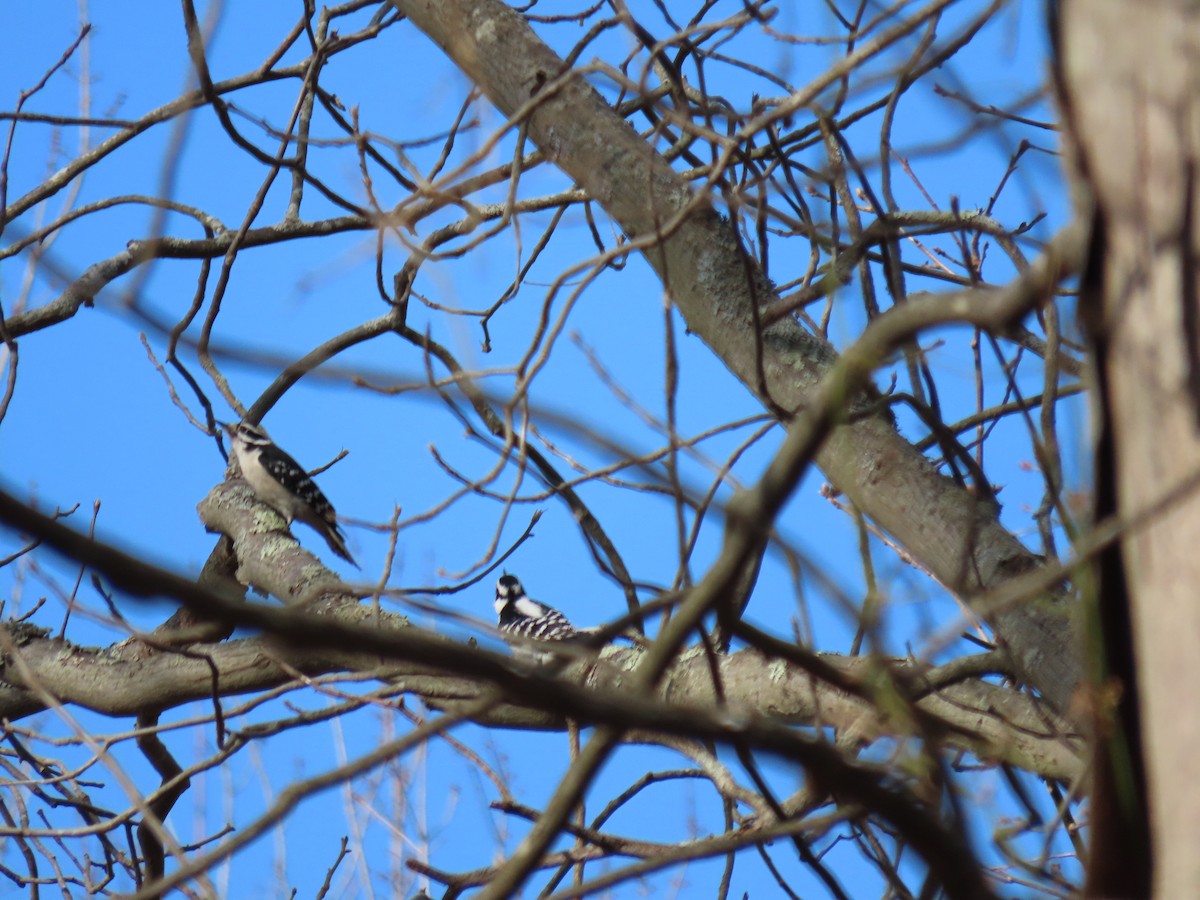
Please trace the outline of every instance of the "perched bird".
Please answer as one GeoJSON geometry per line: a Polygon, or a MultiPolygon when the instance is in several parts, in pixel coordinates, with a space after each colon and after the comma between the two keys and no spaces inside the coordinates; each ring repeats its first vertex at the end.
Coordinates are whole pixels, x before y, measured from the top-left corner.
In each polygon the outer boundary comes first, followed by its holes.
{"type": "MultiPolygon", "coordinates": [[[[581,640],[586,636],[575,629],[561,612],[528,596],[518,578],[514,575],[504,574],[498,579],[494,604],[498,619],[499,628],[505,638],[518,647],[529,642],[567,642],[581,640]]],[[[548,654],[536,653],[532,654],[541,659],[548,658],[548,654]]]]}
{"type": "Polygon", "coordinates": [[[337,515],[332,505],[306,471],[288,454],[276,445],[260,426],[244,422],[221,424],[230,436],[232,449],[244,479],[251,487],[260,501],[273,508],[285,518],[289,526],[295,519],[303,522],[321,534],[333,552],[358,568],[357,564],[346,548],[345,537],[337,523],[337,515]]]}

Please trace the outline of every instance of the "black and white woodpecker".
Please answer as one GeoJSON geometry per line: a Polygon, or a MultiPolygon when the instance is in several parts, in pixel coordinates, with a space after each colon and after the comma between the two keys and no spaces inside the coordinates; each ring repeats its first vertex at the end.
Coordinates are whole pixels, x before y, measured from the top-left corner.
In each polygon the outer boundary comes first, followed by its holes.
{"type": "MultiPolygon", "coordinates": [[[[498,627],[505,639],[518,647],[534,642],[572,642],[581,640],[586,636],[575,629],[563,614],[556,609],[529,597],[518,578],[514,575],[504,574],[498,579],[494,604],[498,619],[498,627]]],[[[545,659],[548,655],[534,652],[534,656],[545,659]]]]}
{"type": "Polygon", "coordinates": [[[346,548],[344,535],[339,526],[334,508],[307,472],[288,454],[276,445],[261,426],[239,421],[239,423],[221,423],[231,438],[231,447],[245,481],[249,484],[260,501],[276,510],[289,524],[298,520],[310,526],[323,537],[333,552],[358,568],[357,564],[346,548]]]}

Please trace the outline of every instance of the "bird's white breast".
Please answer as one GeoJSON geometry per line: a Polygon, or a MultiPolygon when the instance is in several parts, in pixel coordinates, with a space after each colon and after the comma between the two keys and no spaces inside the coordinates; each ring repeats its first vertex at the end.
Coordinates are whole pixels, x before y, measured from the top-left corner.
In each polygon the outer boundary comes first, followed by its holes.
{"type": "Polygon", "coordinates": [[[292,509],[292,497],[258,461],[262,450],[237,442],[234,448],[243,477],[250,485],[259,499],[282,514],[290,523],[294,517],[292,509]]]}

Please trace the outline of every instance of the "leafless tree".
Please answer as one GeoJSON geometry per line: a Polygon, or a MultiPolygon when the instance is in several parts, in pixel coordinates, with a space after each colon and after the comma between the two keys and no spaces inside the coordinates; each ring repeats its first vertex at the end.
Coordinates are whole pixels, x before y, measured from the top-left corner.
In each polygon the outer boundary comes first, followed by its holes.
{"type": "MultiPolygon", "coordinates": [[[[95,33],[85,24],[12,102],[0,175],[0,259],[22,274],[0,313],[5,384],[0,403],[0,447],[57,441],[21,402],[47,396],[38,349],[109,314],[142,332],[137,363],[170,403],[129,416],[126,397],[111,397],[130,489],[153,459],[170,473],[136,533],[112,536],[100,511],[5,480],[5,626],[0,632],[2,877],[29,893],[237,896],[229,869],[296,824],[319,793],[340,790],[346,817],[308,828],[328,854],[328,872],[300,893],[396,893],[586,896],[716,859],[705,895],[730,896],[750,865],[785,893],[987,896],[1009,889],[1060,897],[1082,890],[1090,811],[1116,809],[1095,831],[1140,854],[1123,879],[1093,870],[1095,892],[1144,889],[1163,835],[1190,834],[1186,793],[1157,808],[1191,762],[1179,676],[1197,655],[1186,598],[1192,486],[1196,420],[1191,95],[1173,44],[1157,57],[1164,72],[1099,67],[1088,43],[1145,28],[1145,46],[1195,29],[1169,1],[1060,28],[1062,89],[1081,214],[1068,217],[1049,74],[1014,92],[983,93],[967,74],[1006,34],[1041,35],[1011,4],[825,2],[811,18],[770,2],[510,7],[496,0],[357,2],[253,21],[184,0],[176,32],[190,82],[173,100],[133,113],[55,108],[52,89],[74,75],[87,88],[95,33]],[[157,509],[188,486],[181,462],[228,449],[217,426],[224,409],[255,423],[316,385],[371,410],[322,447],[378,445],[379,470],[355,473],[378,496],[421,490],[422,508],[377,507],[353,529],[382,549],[353,584],[323,566],[231,468],[190,498],[211,541],[161,549],[157,509]],[[576,583],[609,585],[607,623],[545,664],[507,653],[488,624],[450,612],[460,596],[484,594],[514,552],[536,559],[546,516],[560,524],[590,562],[576,583]],[[433,753],[487,786],[470,793],[520,839],[482,840],[471,867],[408,820],[433,753]],[[1089,358],[1073,315],[1091,309],[1110,418],[1097,458],[1095,503],[1077,452],[1089,358]],[[827,484],[803,488],[855,537],[858,572],[839,572],[804,549],[795,495],[814,469],[827,484]],[[1165,305],[1149,324],[1184,334],[1160,403],[1127,402],[1154,380],[1130,284],[1165,305]],[[273,769],[263,756],[369,717],[374,732],[315,773],[273,769]],[[619,818],[686,779],[719,811],[712,827],[619,818]],[[510,788],[547,767],[543,758],[498,749],[514,730],[555,735],[570,755],[543,804],[510,788]],[[354,296],[268,321],[271,290],[313,284],[345,265],[354,296]],[[1162,719],[1163,781],[1141,782],[1139,697],[1162,719]],[[219,51],[223,29],[240,27],[274,48],[238,72],[219,51]],[[466,432],[466,451],[435,446],[420,471],[394,461],[427,430],[466,432]],[[403,553],[429,532],[445,536],[436,567],[414,582],[403,553]],[[925,184],[942,159],[979,160],[1001,148],[995,173],[973,161],[956,187],[925,184]],[[656,569],[631,559],[649,509],[672,523],[652,546],[656,569]],[[615,756],[656,760],[607,793],[597,775],[615,756]],[[919,120],[936,102],[957,124],[949,139],[921,143],[919,120]],[[390,93],[443,112],[436,132],[377,99],[390,93]],[[1120,572],[1133,542],[1172,570],[1120,572]],[[257,773],[265,799],[252,805],[225,781],[257,773]],[[305,335],[303,352],[282,356],[267,329],[305,335]],[[1097,605],[1100,640],[1083,649],[1083,610],[1097,605]],[[846,641],[823,642],[813,621],[846,622],[846,641]],[[48,154],[50,174],[19,164],[31,145],[48,154]],[[1105,788],[1089,800],[1092,735],[1105,788]],[[1158,127],[1178,137],[1178,152],[1160,160],[1158,127]],[[1172,594],[1171,617],[1137,611],[1172,594]],[[1108,102],[1131,104],[1114,133],[1108,102]],[[1162,808],[1152,851],[1146,809],[1162,808]],[[1121,643],[1130,608],[1139,644],[1121,643]],[[422,428],[394,434],[417,408],[422,428]],[[597,322],[596,306],[629,325],[597,322]],[[154,621],[162,597],[179,609],[154,621]]],[[[1162,895],[1196,880],[1187,861],[1162,869],[1162,895]]],[[[86,383],[85,359],[64,355],[59,377],[86,383]]]]}

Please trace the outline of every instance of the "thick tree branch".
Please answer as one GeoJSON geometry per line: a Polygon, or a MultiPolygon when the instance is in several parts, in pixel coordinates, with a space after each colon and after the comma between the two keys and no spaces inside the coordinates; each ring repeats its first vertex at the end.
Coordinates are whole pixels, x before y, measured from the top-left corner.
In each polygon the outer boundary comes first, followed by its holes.
{"type": "MultiPolygon", "coordinates": [[[[147,709],[167,709],[212,697],[214,675],[223,697],[266,690],[292,682],[296,671],[311,677],[340,672],[363,672],[393,686],[397,693],[413,693],[435,708],[453,709],[476,698],[486,685],[470,664],[485,652],[454,644],[459,672],[449,673],[428,666],[331,648],[298,648],[269,637],[242,638],[224,643],[191,645],[186,655],[148,647],[135,639],[104,649],[87,648],[10,626],[31,675],[60,701],[112,716],[136,715],[147,709]]],[[[945,723],[947,743],[990,761],[1006,762],[1051,778],[1070,780],[1080,774],[1080,745],[1066,725],[1028,695],[980,680],[952,684],[915,701],[918,708],[945,723]]],[[[868,701],[817,680],[803,668],[754,650],[743,650],[720,659],[720,672],[727,705],[751,716],[771,717],[793,726],[824,726],[853,731],[863,743],[909,735],[906,721],[885,719],[868,701]]],[[[689,652],[667,672],[656,696],[679,713],[712,711],[717,703],[707,662],[699,652],[689,652]]],[[[481,725],[530,730],[564,730],[567,711],[564,698],[553,700],[530,690],[476,718],[481,725]]],[[[581,662],[568,667],[561,676],[583,691],[620,694],[643,652],[635,648],[612,648],[604,652],[600,663],[581,662]]],[[[428,641],[444,640],[408,625],[402,616],[349,605],[326,612],[334,622],[368,630],[378,615],[378,629],[415,631],[428,641]]],[[[0,718],[15,720],[43,709],[7,668],[5,687],[0,693],[0,718]]],[[[870,684],[883,660],[824,654],[819,659],[853,684],[870,684]]],[[[906,660],[887,660],[888,670],[918,692],[937,672],[923,673],[906,660]]]]}
{"type": "MultiPolygon", "coordinates": [[[[684,653],[666,672],[653,697],[634,704],[627,683],[645,654],[639,648],[607,648],[599,659],[582,658],[556,679],[484,649],[454,642],[410,625],[405,617],[363,606],[328,580],[334,576],[310,560],[298,568],[298,579],[325,598],[307,610],[275,608],[246,602],[142,562],[26,508],[0,491],[0,518],[44,539],[46,543],[142,596],[170,596],[204,613],[206,618],[264,629],[269,635],[217,644],[192,645],[186,655],[131,639],[106,649],[83,648],[24,626],[8,626],[23,662],[40,686],[64,702],[110,715],[136,715],[211,697],[215,675],[222,696],[268,689],[292,681],[295,673],[367,672],[446,709],[473,700],[486,685],[502,686],[509,699],[486,714],[485,724],[526,729],[562,729],[566,717],[723,741],[740,732],[753,743],[761,727],[766,749],[803,738],[787,726],[824,724],[857,731],[864,741],[903,733],[903,722],[888,722],[872,712],[867,688],[881,661],[822,654],[843,685],[863,685],[853,693],[817,680],[809,669],[750,649],[719,659],[727,709],[738,709],[737,724],[718,709],[708,662],[700,651],[684,653]],[[314,569],[325,573],[313,582],[314,569]]],[[[886,664],[912,688],[917,705],[945,722],[947,742],[987,759],[1003,760],[1054,778],[1072,779],[1078,768],[1077,746],[1068,729],[1026,695],[980,681],[963,681],[925,695],[938,676],[898,660],[886,664]]],[[[0,696],[0,718],[17,719],[43,707],[24,687],[12,666],[6,666],[0,696]]],[[[220,521],[240,521],[245,486],[234,480],[218,486],[204,506],[220,521]]],[[[253,549],[278,563],[282,535],[272,534],[233,538],[248,556],[253,549]]],[[[284,596],[302,596],[303,589],[268,582],[284,596]]],[[[258,564],[242,559],[243,570],[256,571],[258,564]]]]}

